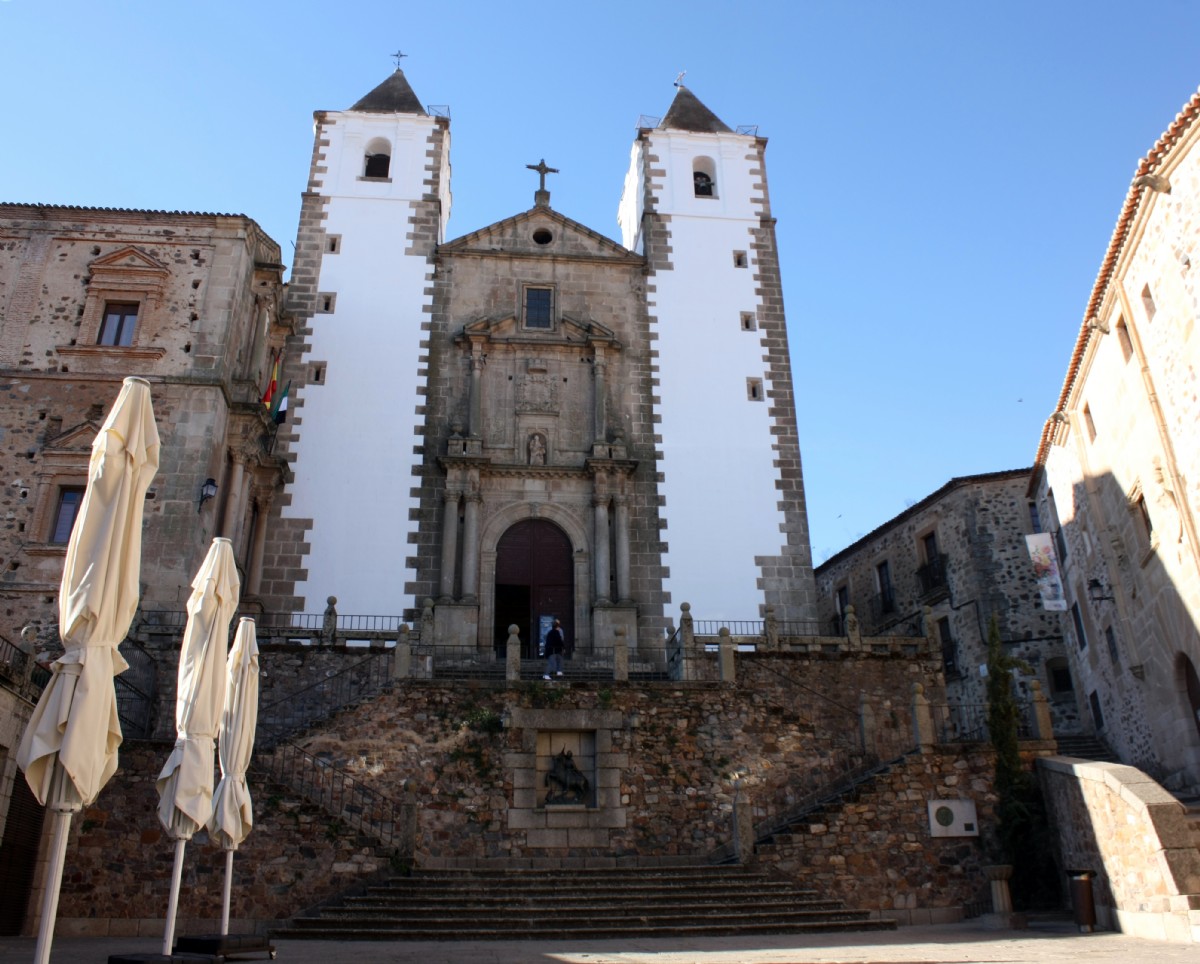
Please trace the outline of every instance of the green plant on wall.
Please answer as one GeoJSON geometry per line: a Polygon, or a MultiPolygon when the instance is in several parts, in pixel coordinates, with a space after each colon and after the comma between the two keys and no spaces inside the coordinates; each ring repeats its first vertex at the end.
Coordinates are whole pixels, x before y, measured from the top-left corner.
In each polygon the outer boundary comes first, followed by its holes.
{"type": "Polygon", "coordinates": [[[1014,904],[1017,908],[1052,906],[1057,902],[1056,872],[1051,855],[1053,846],[1039,787],[1032,774],[1022,766],[1019,749],[1020,710],[1013,684],[1013,671],[1030,671],[1027,665],[1004,651],[997,617],[993,615],[989,623],[987,671],[988,729],[995,756],[994,788],[997,798],[997,831],[1001,860],[1013,866],[1012,893],[1014,904]]]}

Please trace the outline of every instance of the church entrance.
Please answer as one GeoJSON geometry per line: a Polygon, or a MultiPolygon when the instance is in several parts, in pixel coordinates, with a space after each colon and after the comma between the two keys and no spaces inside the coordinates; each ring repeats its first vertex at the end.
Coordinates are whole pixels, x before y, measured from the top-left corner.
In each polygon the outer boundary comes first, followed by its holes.
{"type": "Polygon", "coordinates": [[[574,592],[572,546],[566,533],[554,523],[538,519],[528,519],[511,526],[498,541],[496,559],[494,637],[497,654],[503,656],[511,623],[519,626],[523,658],[536,658],[542,655],[541,643],[554,618],[561,620],[569,654],[574,648],[573,600],[574,592]]]}

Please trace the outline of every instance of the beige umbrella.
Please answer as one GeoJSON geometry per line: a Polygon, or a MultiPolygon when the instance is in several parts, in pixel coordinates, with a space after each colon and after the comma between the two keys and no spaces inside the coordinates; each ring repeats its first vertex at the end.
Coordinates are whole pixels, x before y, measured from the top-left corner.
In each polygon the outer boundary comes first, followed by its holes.
{"type": "Polygon", "coordinates": [[[249,833],[253,824],[252,801],[246,781],[246,773],[253,749],[257,720],[259,689],[259,653],[256,640],[256,627],[253,618],[241,618],[228,660],[226,694],[220,729],[218,754],[222,776],[214,796],[214,804],[208,827],[211,839],[225,847],[226,859],[221,935],[228,935],[232,878],[233,853],[249,833]]]}
{"type": "Polygon", "coordinates": [[[59,629],[66,653],[52,664],[53,674],[29,722],[17,752],[17,760],[35,797],[54,812],[54,832],[35,959],[40,964],[49,959],[71,813],[92,802],[117,768],[117,750],[122,740],[113,677],[128,668],[117,648],[127,633],[138,603],[144,495],[159,465],[159,439],[146,380],[127,377],[116,401],[92,444],[87,487],[68,543],[59,594],[59,629]]]}
{"type": "Polygon", "coordinates": [[[240,585],[230,539],[216,537],[192,584],[193,590],[187,604],[188,618],[182,641],[177,678],[176,709],[177,741],[156,782],[160,798],[158,817],[176,843],[173,876],[164,937],[163,955],[171,953],[185,845],[195,832],[207,823],[212,811],[214,760],[214,745],[225,700],[225,668],[230,621],[237,607],[240,585]]]}

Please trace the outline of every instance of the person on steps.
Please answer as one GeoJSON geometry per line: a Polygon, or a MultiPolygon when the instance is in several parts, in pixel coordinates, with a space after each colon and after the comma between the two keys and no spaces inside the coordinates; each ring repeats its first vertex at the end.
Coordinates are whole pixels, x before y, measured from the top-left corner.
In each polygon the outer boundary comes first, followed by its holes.
{"type": "Polygon", "coordinates": [[[545,653],[547,657],[547,664],[543,679],[551,680],[553,676],[563,677],[563,655],[565,648],[565,642],[560,619],[555,619],[551,630],[547,633],[545,641],[545,653]]]}

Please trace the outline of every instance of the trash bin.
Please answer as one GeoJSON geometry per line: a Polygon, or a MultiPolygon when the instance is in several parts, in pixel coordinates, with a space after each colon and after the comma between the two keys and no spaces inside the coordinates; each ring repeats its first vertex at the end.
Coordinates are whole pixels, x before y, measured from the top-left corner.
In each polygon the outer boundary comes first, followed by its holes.
{"type": "Polygon", "coordinates": [[[1090,933],[1094,931],[1096,922],[1093,888],[1093,880],[1095,873],[1089,870],[1067,870],[1070,880],[1071,897],[1074,913],[1074,921],[1078,926],[1081,933],[1090,933]]]}

